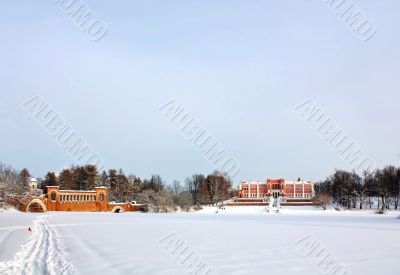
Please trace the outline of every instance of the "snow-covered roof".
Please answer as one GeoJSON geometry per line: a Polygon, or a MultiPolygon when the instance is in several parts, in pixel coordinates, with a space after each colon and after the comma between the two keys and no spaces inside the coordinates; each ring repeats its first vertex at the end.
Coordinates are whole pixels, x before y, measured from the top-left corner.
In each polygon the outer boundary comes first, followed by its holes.
{"type": "Polygon", "coordinates": [[[36,178],[32,177],[30,180],[30,182],[37,182],[36,178]]]}

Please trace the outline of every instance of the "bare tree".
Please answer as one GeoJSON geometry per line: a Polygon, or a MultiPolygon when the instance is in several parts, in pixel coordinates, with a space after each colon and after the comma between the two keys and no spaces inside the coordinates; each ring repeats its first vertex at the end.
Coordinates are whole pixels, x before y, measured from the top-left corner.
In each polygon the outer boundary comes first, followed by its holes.
{"type": "Polygon", "coordinates": [[[392,185],[391,192],[393,199],[395,210],[397,210],[399,205],[400,195],[400,169],[399,166],[396,170],[396,175],[392,185]]]}
{"type": "Polygon", "coordinates": [[[21,170],[18,177],[18,194],[21,196],[27,192],[29,191],[29,180],[31,176],[28,170],[28,169],[25,168],[21,170]]]}
{"type": "Polygon", "coordinates": [[[215,170],[212,174],[207,176],[207,184],[209,185],[209,189],[208,187],[211,203],[218,203],[223,201],[230,197],[230,191],[232,184],[231,180],[230,179],[226,173],[221,173],[215,170]]]}
{"type": "Polygon", "coordinates": [[[192,195],[190,192],[186,191],[187,192],[181,192],[179,195],[178,200],[178,204],[181,208],[187,212],[188,212],[193,204],[192,201],[192,195]]]}
{"type": "Polygon", "coordinates": [[[200,174],[194,174],[190,177],[186,178],[186,181],[185,179],[187,190],[192,194],[193,200],[193,204],[196,205],[199,203],[201,192],[201,186],[205,179],[204,175],[200,174]]]}
{"type": "Polygon", "coordinates": [[[382,169],[375,172],[375,175],[377,179],[377,188],[378,194],[380,198],[381,204],[381,210],[384,210],[385,208],[389,208],[390,191],[391,187],[396,180],[396,175],[395,168],[392,166],[387,166],[382,169]]]}
{"type": "Polygon", "coordinates": [[[131,174],[129,175],[128,176],[128,180],[131,192],[131,198],[136,199],[137,199],[137,195],[141,193],[143,190],[143,188],[142,183],[140,178],[135,175],[131,174]]]}
{"type": "Polygon", "coordinates": [[[367,204],[368,204],[370,209],[372,208],[372,204],[373,204],[372,198],[376,196],[377,192],[377,180],[373,173],[372,173],[368,171],[364,171],[363,174],[364,187],[366,188],[367,192],[367,204]]]}
{"type": "Polygon", "coordinates": [[[173,196],[179,196],[182,191],[183,193],[183,188],[179,181],[178,180],[174,180],[171,185],[170,187],[170,191],[173,196]]]}

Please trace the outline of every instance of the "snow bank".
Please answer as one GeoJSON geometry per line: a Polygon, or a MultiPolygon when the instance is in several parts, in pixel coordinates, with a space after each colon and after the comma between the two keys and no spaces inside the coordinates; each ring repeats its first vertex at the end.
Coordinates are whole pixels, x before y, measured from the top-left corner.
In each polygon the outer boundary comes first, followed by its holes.
{"type": "MultiPolygon", "coordinates": [[[[212,206],[207,206],[197,212],[197,213],[202,214],[235,214],[252,215],[256,214],[265,215],[272,214],[299,215],[323,215],[321,216],[330,215],[334,215],[339,216],[343,215],[348,216],[371,215],[376,214],[376,209],[365,209],[361,210],[357,209],[336,211],[333,207],[323,210],[320,208],[312,206],[287,206],[281,207],[278,212],[276,207],[272,209],[274,210],[270,213],[267,212],[267,207],[263,206],[226,206],[222,209],[218,207],[212,206]]],[[[392,211],[386,211],[384,215],[395,216],[400,216],[400,211],[390,210],[392,211]]]]}
{"type": "Polygon", "coordinates": [[[6,204],[1,204],[0,207],[0,213],[11,212],[17,212],[18,210],[14,207],[10,205],[6,204]]]}

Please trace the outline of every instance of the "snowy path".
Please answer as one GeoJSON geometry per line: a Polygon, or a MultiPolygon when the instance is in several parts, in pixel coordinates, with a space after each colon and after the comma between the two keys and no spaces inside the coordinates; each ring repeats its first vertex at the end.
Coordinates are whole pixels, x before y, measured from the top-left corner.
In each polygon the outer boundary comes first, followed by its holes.
{"type": "MultiPolygon", "coordinates": [[[[28,242],[21,246],[21,250],[15,255],[13,259],[5,262],[0,262],[0,274],[72,274],[72,266],[65,258],[64,248],[54,229],[49,225],[44,217],[40,217],[32,223],[34,223],[32,235],[28,242]]],[[[6,240],[18,227],[14,228],[5,237],[6,240]]]]}

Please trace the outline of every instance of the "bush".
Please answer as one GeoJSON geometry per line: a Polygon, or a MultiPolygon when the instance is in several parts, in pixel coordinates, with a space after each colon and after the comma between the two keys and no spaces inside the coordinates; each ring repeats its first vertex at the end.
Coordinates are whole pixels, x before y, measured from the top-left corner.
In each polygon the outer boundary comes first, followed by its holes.
{"type": "Polygon", "coordinates": [[[173,211],[177,211],[171,195],[167,191],[163,190],[159,192],[155,192],[155,191],[151,189],[147,189],[142,192],[143,193],[138,194],[137,198],[138,202],[142,203],[147,205],[149,211],[151,212],[160,213],[164,212],[165,213],[173,211]]]}
{"type": "Polygon", "coordinates": [[[326,209],[328,204],[332,203],[333,200],[331,196],[326,194],[317,194],[312,200],[317,206],[322,207],[325,211],[326,209]]]}
{"type": "Polygon", "coordinates": [[[193,208],[194,211],[198,211],[202,209],[203,209],[201,205],[197,205],[193,206],[193,208]]]}
{"type": "Polygon", "coordinates": [[[16,208],[13,206],[5,202],[0,202],[0,213],[3,212],[16,211],[16,208]]]}

